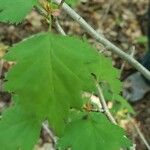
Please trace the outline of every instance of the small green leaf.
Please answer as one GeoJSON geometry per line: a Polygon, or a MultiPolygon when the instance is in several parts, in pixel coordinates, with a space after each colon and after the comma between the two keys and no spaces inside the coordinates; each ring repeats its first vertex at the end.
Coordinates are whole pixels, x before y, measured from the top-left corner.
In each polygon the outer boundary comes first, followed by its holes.
{"type": "Polygon", "coordinates": [[[5,112],[1,121],[0,122],[0,149],[3,150],[32,150],[34,146],[37,142],[39,138],[41,128],[41,124],[42,124],[34,115],[27,112],[23,112],[23,111],[19,106],[15,106],[15,107],[9,109],[5,112]]]}
{"type": "Polygon", "coordinates": [[[79,4],[77,3],[81,0],[65,0],[66,3],[72,6],[75,6],[77,4],[79,4]]]}
{"type": "Polygon", "coordinates": [[[147,48],[148,44],[147,46],[148,40],[148,36],[143,36],[145,35],[138,37],[136,40],[137,43],[145,47],[145,50],[149,49],[147,48]]]}
{"type": "Polygon", "coordinates": [[[34,6],[38,4],[38,0],[0,0],[0,21],[3,22],[16,23],[20,23],[31,10],[33,7],[34,6]]]}
{"type": "Polygon", "coordinates": [[[119,95],[115,95],[113,96],[114,98],[113,102],[114,100],[114,104],[113,111],[118,112],[116,111],[125,110],[127,111],[127,113],[135,114],[135,112],[131,105],[128,103],[128,101],[121,96],[119,95]]]}
{"type": "Polygon", "coordinates": [[[141,36],[136,39],[137,43],[145,45],[143,44],[146,44],[148,41],[148,37],[146,36],[141,36]]]}
{"type": "Polygon", "coordinates": [[[64,150],[68,148],[71,148],[71,150],[119,150],[121,147],[126,148],[130,146],[130,142],[126,137],[124,131],[118,126],[111,124],[103,114],[97,113],[91,113],[87,114],[81,113],[79,118],[68,124],[66,127],[65,133],[63,137],[59,139],[57,147],[61,150],[64,150]]]}

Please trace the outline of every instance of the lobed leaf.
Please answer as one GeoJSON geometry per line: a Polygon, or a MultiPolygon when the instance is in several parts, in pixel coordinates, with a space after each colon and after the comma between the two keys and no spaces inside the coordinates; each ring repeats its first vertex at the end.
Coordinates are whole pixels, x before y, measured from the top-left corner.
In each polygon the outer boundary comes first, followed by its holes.
{"type": "Polygon", "coordinates": [[[103,114],[97,113],[91,113],[87,114],[81,113],[79,118],[73,121],[66,126],[66,128],[65,133],[63,137],[59,139],[57,146],[60,150],[64,150],[68,148],[70,148],[72,150],[99,150],[97,149],[104,150],[118,150],[122,147],[126,148],[130,146],[130,142],[125,136],[125,132],[118,126],[111,124],[103,114]]]}
{"type": "Polygon", "coordinates": [[[10,70],[6,77],[7,81],[4,86],[6,90],[14,93],[18,95],[19,99],[19,104],[28,111],[32,111],[32,112],[37,114],[38,117],[43,119],[48,118],[53,128],[57,129],[58,133],[62,129],[64,120],[67,116],[69,108],[72,107],[81,108],[82,105],[81,94],[82,91],[88,91],[93,92],[95,87],[91,73],[95,74],[99,80],[105,80],[108,82],[115,92],[120,92],[120,82],[117,78],[118,72],[112,67],[111,62],[91,48],[87,43],[73,37],[66,37],[58,35],[47,33],[43,33],[34,36],[15,45],[14,47],[10,48],[10,52],[5,56],[5,59],[13,61],[16,61],[16,65],[10,70]],[[111,71],[111,76],[109,72],[109,71],[111,71]]]}
{"type": "MultiPolygon", "coordinates": [[[[51,127],[55,131],[57,135],[61,135],[63,133],[65,122],[68,118],[70,108],[81,109],[82,105],[82,101],[81,96],[83,91],[95,92],[95,84],[93,81],[93,76],[90,74],[95,74],[95,75],[99,81],[106,81],[113,88],[111,89],[117,93],[120,92],[120,81],[117,79],[119,75],[118,71],[112,67],[111,61],[107,59],[100,54],[98,54],[96,50],[89,46],[89,44],[85,41],[80,40],[74,37],[56,35],[48,32],[38,34],[19,43],[10,48],[4,59],[15,62],[15,64],[8,73],[5,78],[6,81],[4,85],[4,89],[9,92],[12,93],[13,97],[17,96],[17,100],[14,99],[20,109],[24,112],[28,112],[29,118],[33,118],[26,123],[37,123],[48,119],[51,127]],[[38,120],[34,120],[35,117],[38,120]]],[[[9,126],[13,126],[12,125],[19,120],[14,120],[14,122],[10,122],[9,126]]],[[[20,131],[20,126],[16,126],[16,132],[20,131]]],[[[27,116],[22,116],[22,119],[27,119],[27,116]]],[[[30,134],[29,130],[26,130],[26,134],[30,134]]],[[[13,120],[13,116],[10,115],[10,120],[13,120]]],[[[12,137],[7,134],[8,139],[12,137]]],[[[4,135],[0,132],[0,137],[4,135]]],[[[19,145],[14,143],[14,147],[19,145]]],[[[9,110],[7,114],[11,113],[9,110]]],[[[6,133],[5,129],[3,132],[6,133]]],[[[1,140],[0,143],[1,146],[1,140]]]]}
{"type": "Polygon", "coordinates": [[[16,23],[16,24],[21,22],[29,12],[30,12],[33,7],[34,6],[38,4],[38,0],[0,0],[0,21],[3,22],[16,23]]]}

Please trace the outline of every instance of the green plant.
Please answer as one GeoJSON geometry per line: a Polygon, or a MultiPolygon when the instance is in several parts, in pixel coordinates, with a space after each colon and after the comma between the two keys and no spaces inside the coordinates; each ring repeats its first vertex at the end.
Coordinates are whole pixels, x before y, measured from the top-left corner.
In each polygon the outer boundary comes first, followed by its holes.
{"type": "Polygon", "coordinates": [[[77,3],[81,1],[79,0],[66,0],[65,2],[71,5],[71,6],[75,6],[77,4],[79,4],[77,3]]]}
{"type": "Polygon", "coordinates": [[[136,41],[137,43],[145,47],[146,49],[148,41],[148,40],[147,36],[141,36],[137,38],[136,41]]]}
{"type": "MultiPolygon", "coordinates": [[[[48,32],[36,34],[16,44],[8,50],[8,52],[3,59],[15,62],[15,64],[5,76],[4,90],[11,93],[13,102],[12,106],[5,111],[0,122],[0,144],[1,150],[31,150],[37,142],[39,137],[42,124],[47,119],[51,128],[59,138],[57,145],[58,148],[63,150],[69,147],[73,150],[95,150],[99,149],[104,150],[110,149],[115,150],[122,148],[126,148],[130,146],[130,141],[126,138],[125,133],[119,126],[112,124],[102,112],[94,112],[95,108],[90,101],[88,97],[83,97],[84,93],[91,93],[98,94],[97,83],[104,93],[104,97],[109,100],[120,102],[122,101],[120,97],[121,83],[118,79],[120,75],[119,71],[112,66],[111,60],[105,57],[87,43],[86,39],[82,40],[76,37],[64,36],[52,33],[50,30],[48,32]],[[91,106],[89,109],[88,105],[91,106]]],[[[21,22],[27,14],[33,7],[37,7],[43,13],[47,20],[51,21],[52,10],[60,7],[54,7],[53,3],[46,0],[42,3],[40,3],[36,0],[25,1],[23,0],[0,0],[0,21],[8,23],[17,23],[21,22]]],[[[127,105],[122,104],[126,108],[130,108],[129,113],[133,110],[127,105]]]]}

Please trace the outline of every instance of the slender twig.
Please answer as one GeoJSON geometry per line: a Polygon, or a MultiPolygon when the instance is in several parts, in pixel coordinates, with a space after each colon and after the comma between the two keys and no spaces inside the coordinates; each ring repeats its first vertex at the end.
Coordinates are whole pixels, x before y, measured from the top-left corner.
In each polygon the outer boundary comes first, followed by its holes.
{"type": "Polygon", "coordinates": [[[54,144],[55,145],[57,141],[57,138],[48,127],[46,123],[43,123],[42,126],[44,130],[45,130],[52,140],[52,141],[54,144]]]}
{"type": "Polygon", "coordinates": [[[38,6],[36,6],[35,9],[40,15],[44,16],[49,26],[48,29],[48,31],[51,31],[51,25],[52,17],[49,13],[48,15],[47,13],[42,7],[38,6]]]}
{"type": "MultiPolygon", "coordinates": [[[[98,95],[101,106],[102,104],[103,113],[105,113],[108,118],[113,124],[117,125],[117,123],[113,116],[110,112],[106,103],[106,101],[103,94],[102,90],[98,82],[97,81],[96,79],[95,81],[98,92],[98,95]]],[[[130,150],[136,150],[134,149],[136,145],[134,143],[132,147],[130,147],[130,150]]],[[[124,150],[122,147],[120,150],[124,150]]],[[[150,150],[149,148],[148,150],[150,150]]]]}
{"type": "MultiPolygon", "coordinates": [[[[82,26],[87,33],[88,33],[96,40],[100,43],[102,44],[108,49],[115,53],[130,64],[134,67],[142,74],[146,78],[150,80],[150,72],[137,61],[129,55],[127,54],[123,51],[108,40],[102,35],[96,32],[83,18],[79,15],[70,7],[65,3],[63,3],[62,8],[65,12],[82,26]]],[[[59,0],[53,0],[55,3],[59,5],[61,1],[59,0]]]]}
{"type": "MultiPolygon", "coordinates": [[[[135,52],[135,46],[134,46],[131,51],[131,55],[130,53],[129,55],[134,58],[135,52]]],[[[123,62],[122,66],[121,64],[120,74],[122,74],[123,71],[125,66],[126,62],[123,62]]]]}
{"type": "Polygon", "coordinates": [[[144,135],[140,129],[135,121],[133,121],[133,120],[129,115],[129,119],[130,121],[133,125],[136,131],[143,142],[147,148],[149,150],[150,150],[150,146],[144,135]]]}
{"type": "Polygon", "coordinates": [[[97,80],[95,78],[95,82],[96,86],[98,92],[99,100],[102,106],[102,108],[104,111],[104,112],[108,118],[113,124],[117,124],[114,118],[110,112],[107,106],[103,93],[101,88],[97,80]]]}
{"type": "Polygon", "coordinates": [[[57,17],[53,18],[55,19],[55,26],[57,31],[61,34],[65,36],[66,36],[66,34],[63,29],[59,23],[58,18],[57,17]]]}
{"type": "Polygon", "coordinates": [[[34,7],[37,12],[46,18],[47,18],[47,13],[42,7],[38,6],[34,7]]]}
{"type": "Polygon", "coordinates": [[[133,124],[136,130],[139,135],[139,136],[147,148],[149,150],[150,150],[150,145],[149,145],[147,140],[146,139],[144,135],[140,130],[138,126],[135,124],[133,124]]]}

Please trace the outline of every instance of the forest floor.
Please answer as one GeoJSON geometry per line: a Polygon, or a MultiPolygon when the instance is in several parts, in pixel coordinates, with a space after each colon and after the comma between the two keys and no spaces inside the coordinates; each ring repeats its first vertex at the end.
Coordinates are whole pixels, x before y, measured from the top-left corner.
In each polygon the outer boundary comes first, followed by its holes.
{"type": "MultiPolygon", "coordinates": [[[[146,34],[147,30],[147,25],[148,17],[147,19],[148,1],[150,0],[87,0],[81,0],[85,2],[81,3],[75,8],[80,14],[96,31],[105,35],[107,39],[114,43],[128,53],[133,49],[135,49],[135,58],[138,59],[143,56],[147,49],[147,43],[145,39],[146,34]]],[[[32,34],[47,30],[48,26],[43,18],[33,10],[26,18],[26,19],[23,23],[16,26],[12,25],[0,24],[0,57],[5,53],[5,49],[10,46],[19,41],[32,34]]],[[[147,93],[144,98],[140,101],[132,104],[136,113],[135,118],[139,125],[142,132],[150,144],[150,93],[147,93]]],[[[104,48],[97,43],[87,35],[81,27],[62,11],[61,13],[60,22],[63,28],[67,34],[72,35],[76,34],[77,35],[82,36],[86,35],[91,43],[98,49],[103,50],[104,48]]],[[[113,65],[120,69],[124,63],[121,79],[123,80],[135,71],[130,65],[126,63],[116,55],[106,50],[104,54],[113,58],[113,65]]],[[[10,94],[0,91],[0,112],[7,106],[9,105],[10,99],[10,94]]],[[[130,133],[137,146],[136,150],[146,150],[145,146],[135,131],[130,131],[130,133]]],[[[2,66],[0,69],[0,82],[3,82],[4,73],[8,70],[10,64],[0,62],[2,66]]],[[[50,142],[50,141],[45,134],[42,134],[42,138],[45,144],[50,142]]],[[[46,146],[44,146],[39,150],[47,150],[46,146]]],[[[0,90],[2,88],[0,84],[0,90]]]]}

